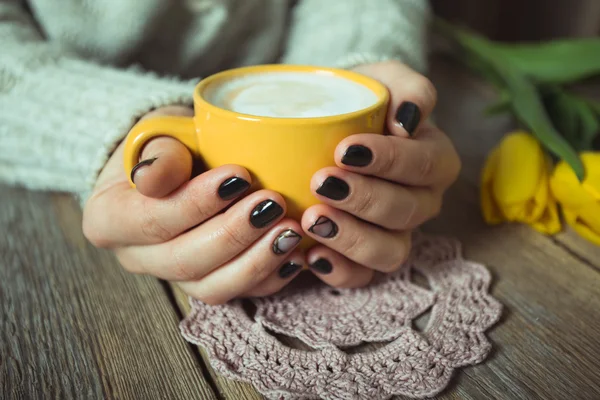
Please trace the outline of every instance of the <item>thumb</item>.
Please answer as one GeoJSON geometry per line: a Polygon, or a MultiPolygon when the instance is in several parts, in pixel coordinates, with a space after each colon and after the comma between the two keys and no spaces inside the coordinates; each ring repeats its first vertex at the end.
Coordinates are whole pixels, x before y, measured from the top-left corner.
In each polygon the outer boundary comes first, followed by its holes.
{"type": "MultiPolygon", "coordinates": [[[[148,142],[144,147],[141,153],[140,162],[133,167],[130,173],[138,191],[145,196],[156,198],[165,197],[190,179],[192,171],[192,155],[184,145],[175,139],[168,137],[158,137],[148,142]]],[[[165,107],[146,114],[141,120],[166,115],[193,116],[193,110],[182,107],[165,107]]]]}

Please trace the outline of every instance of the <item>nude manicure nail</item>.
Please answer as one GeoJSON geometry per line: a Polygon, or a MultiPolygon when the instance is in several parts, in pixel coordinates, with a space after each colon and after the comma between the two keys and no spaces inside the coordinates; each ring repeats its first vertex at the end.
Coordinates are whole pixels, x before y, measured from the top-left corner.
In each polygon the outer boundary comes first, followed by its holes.
{"type": "Polygon", "coordinates": [[[290,229],[288,229],[280,234],[274,241],[272,247],[273,252],[278,255],[287,253],[292,249],[299,243],[302,238],[302,236],[290,229]]]}
{"type": "Polygon", "coordinates": [[[317,235],[323,238],[332,238],[338,234],[338,228],[337,224],[328,218],[321,215],[313,224],[308,230],[308,231],[317,235]]]}

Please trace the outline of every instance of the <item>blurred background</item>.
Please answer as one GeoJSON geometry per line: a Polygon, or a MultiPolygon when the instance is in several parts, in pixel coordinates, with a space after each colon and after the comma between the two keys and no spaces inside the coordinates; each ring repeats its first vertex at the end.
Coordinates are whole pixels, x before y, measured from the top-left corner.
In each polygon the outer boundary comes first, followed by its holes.
{"type": "Polygon", "coordinates": [[[434,9],[437,14],[451,21],[461,23],[484,34],[492,39],[505,41],[526,40],[541,40],[562,37],[587,37],[600,35],[600,0],[431,0],[434,9]]]}

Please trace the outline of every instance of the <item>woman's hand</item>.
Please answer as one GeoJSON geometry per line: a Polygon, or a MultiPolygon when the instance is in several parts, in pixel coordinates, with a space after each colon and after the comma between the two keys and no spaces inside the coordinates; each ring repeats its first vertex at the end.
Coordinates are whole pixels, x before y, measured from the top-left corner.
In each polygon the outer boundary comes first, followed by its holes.
{"type": "MultiPolygon", "coordinates": [[[[281,289],[299,272],[304,262],[303,254],[294,250],[300,239],[301,228],[298,222],[283,217],[286,210],[284,199],[273,191],[261,190],[240,199],[251,183],[251,177],[244,168],[233,165],[222,166],[203,173],[191,179],[192,161],[190,152],[178,141],[166,137],[154,139],[144,147],[140,163],[131,171],[137,188],[131,187],[123,170],[123,143],[119,146],[106,165],[99,177],[94,191],[84,207],[83,229],[85,235],[95,246],[113,249],[121,264],[130,272],[148,274],[177,283],[187,294],[209,304],[219,304],[236,297],[268,295],[281,289]]],[[[167,107],[149,113],[144,118],[166,115],[192,115],[193,111],[182,107],[167,107]]]]}
{"type": "Polygon", "coordinates": [[[356,71],[377,79],[388,87],[391,97],[387,123],[388,135],[359,134],[347,138],[340,143],[335,152],[336,167],[322,169],[314,175],[311,183],[313,192],[324,203],[309,208],[303,215],[302,226],[306,233],[321,243],[309,251],[306,256],[311,269],[325,282],[337,287],[354,287],[366,285],[372,278],[374,270],[391,273],[401,267],[411,250],[411,230],[437,215],[440,210],[444,192],[457,178],[460,168],[460,160],[449,138],[439,129],[426,121],[436,102],[436,90],[429,80],[401,63],[392,61],[383,63],[360,66],[356,71]]]}

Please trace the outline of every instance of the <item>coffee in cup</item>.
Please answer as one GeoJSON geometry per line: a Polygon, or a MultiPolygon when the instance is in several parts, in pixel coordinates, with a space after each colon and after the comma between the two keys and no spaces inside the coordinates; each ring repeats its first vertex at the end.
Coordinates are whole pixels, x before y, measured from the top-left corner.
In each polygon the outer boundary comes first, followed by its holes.
{"type": "Polygon", "coordinates": [[[265,73],[242,76],[224,82],[216,83],[207,86],[204,96],[208,102],[218,107],[239,113],[262,117],[285,118],[318,118],[345,114],[361,110],[375,104],[378,100],[377,95],[367,87],[342,77],[323,74],[292,72],[267,72],[265,73]]]}

